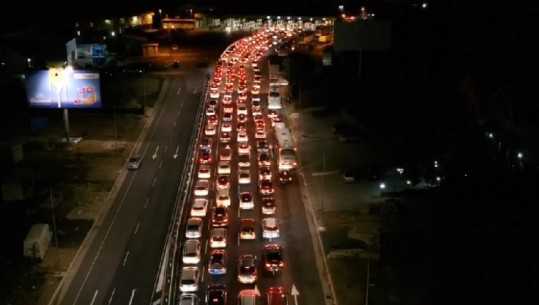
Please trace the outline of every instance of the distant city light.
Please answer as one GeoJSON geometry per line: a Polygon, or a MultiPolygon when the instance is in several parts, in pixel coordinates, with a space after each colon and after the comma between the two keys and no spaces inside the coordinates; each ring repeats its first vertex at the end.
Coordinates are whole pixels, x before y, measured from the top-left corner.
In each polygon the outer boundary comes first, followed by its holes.
{"type": "Polygon", "coordinates": [[[422,8],[425,9],[426,9],[428,4],[426,2],[422,4],[422,8]]]}
{"type": "Polygon", "coordinates": [[[112,38],[113,37],[115,36],[115,32],[113,30],[111,33],[112,38]]]}
{"type": "Polygon", "coordinates": [[[339,5],[338,8],[340,12],[343,12],[344,10],[344,5],[339,5]]]}
{"type": "Polygon", "coordinates": [[[488,133],[488,137],[491,139],[495,138],[494,137],[493,133],[488,133]]]}
{"type": "Polygon", "coordinates": [[[522,159],[523,157],[523,153],[519,152],[517,155],[518,159],[522,159]]]}

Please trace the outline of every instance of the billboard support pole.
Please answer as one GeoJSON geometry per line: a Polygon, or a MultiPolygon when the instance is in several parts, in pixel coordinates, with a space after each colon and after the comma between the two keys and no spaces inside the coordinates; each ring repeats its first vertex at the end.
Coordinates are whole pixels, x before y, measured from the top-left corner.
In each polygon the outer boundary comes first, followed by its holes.
{"type": "Polygon", "coordinates": [[[66,141],[69,145],[71,137],[70,136],[69,116],[68,112],[68,108],[64,108],[63,111],[64,120],[66,136],[66,141]]]}

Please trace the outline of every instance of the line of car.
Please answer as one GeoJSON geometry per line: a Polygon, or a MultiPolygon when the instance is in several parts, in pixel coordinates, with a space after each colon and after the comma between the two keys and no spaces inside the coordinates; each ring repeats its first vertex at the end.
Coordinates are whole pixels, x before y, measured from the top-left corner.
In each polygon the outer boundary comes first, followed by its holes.
{"type": "MultiPolygon", "coordinates": [[[[202,261],[203,251],[202,238],[205,218],[210,212],[208,244],[210,249],[207,269],[209,274],[217,276],[227,273],[229,239],[228,232],[230,221],[232,160],[237,159],[238,205],[239,210],[255,210],[257,205],[256,195],[248,191],[240,191],[240,187],[250,185],[253,180],[250,169],[256,165],[258,173],[257,191],[261,197],[259,204],[263,217],[261,224],[262,231],[261,238],[270,241],[262,248],[262,266],[265,271],[274,275],[285,268],[283,246],[271,241],[280,236],[279,220],[275,217],[276,209],[276,201],[274,195],[271,146],[267,142],[266,125],[259,97],[262,79],[258,63],[271,45],[272,31],[262,30],[229,46],[218,62],[209,90],[209,99],[205,110],[206,122],[203,138],[198,145],[196,180],[193,189],[193,201],[185,228],[185,239],[182,251],[182,267],[180,272],[179,289],[182,293],[177,304],[184,305],[198,305],[200,301],[196,295],[203,272],[198,266],[202,261]],[[251,147],[247,126],[249,120],[254,120],[256,148],[251,147]],[[246,65],[250,62],[255,76],[251,80],[250,88],[247,80],[246,65]],[[257,165],[251,164],[251,153],[256,149],[257,165]],[[210,196],[215,190],[215,199],[212,206],[210,196]],[[237,144],[236,151],[231,145],[237,144]],[[216,180],[213,186],[212,179],[216,180]]],[[[244,253],[237,258],[237,282],[244,284],[257,283],[259,262],[258,257],[251,253],[244,253]]],[[[210,284],[206,291],[206,304],[227,305],[227,287],[222,284],[210,284]]],[[[257,226],[254,218],[240,218],[238,241],[256,239],[257,226]]],[[[267,305],[288,305],[287,293],[283,287],[273,286],[266,291],[267,305]]],[[[238,295],[239,305],[258,305],[260,301],[260,292],[256,289],[242,289],[238,295]]]]}

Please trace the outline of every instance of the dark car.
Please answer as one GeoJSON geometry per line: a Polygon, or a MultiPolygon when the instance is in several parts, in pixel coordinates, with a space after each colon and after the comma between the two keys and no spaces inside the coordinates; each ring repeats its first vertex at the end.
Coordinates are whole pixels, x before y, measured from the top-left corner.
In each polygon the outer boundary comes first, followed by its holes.
{"type": "Polygon", "coordinates": [[[290,172],[286,170],[283,170],[279,171],[279,181],[283,184],[287,184],[291,182],[292,182],[292,176],[290,172]]]}
{"type": "Polygon", "coordinates": [[[228,208],[224,206],[218,206],[213,208],[211,220],[212,226],[216,227],[220,227],[227,226],[228,224],[228,208]]]}
{"type": "Polygon", "coordinates": [[[264,267],[266,271],[274,273],[284,270],[283,249],[280,245],[276,244],[268,244],[264,246],[264,267]]]}
{"type": "Polygon", "coordinates": [[[206,295],[206,304],[211,305],[226,305],[227,303],[227,289],[225,285],[219,284],[212,284],[208,286],[208,287],[206,295]]]}

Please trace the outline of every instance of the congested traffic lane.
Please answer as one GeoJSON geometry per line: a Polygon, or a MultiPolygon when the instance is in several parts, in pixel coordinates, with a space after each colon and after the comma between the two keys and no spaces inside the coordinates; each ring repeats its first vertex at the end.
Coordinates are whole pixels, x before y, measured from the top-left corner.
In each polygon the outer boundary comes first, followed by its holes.
{"type": "MultiPolygon", "coordinates": [[[[213,139],[212,152],[212,174],[208,198],[211,206],[215,206],[217,168],[220,153],[228,144],[234,153],[231,160],[230,187],[231,205],[229,209],[229,219],[226,251],[228,252],[227,271],[225,275],[209,275],[208,270],[208,261],[211,250],[208,244],[208,235],[211,228],[211,208],[204,218],[204,229],[200,240],[204,245],[201,263],[197,264],[203,273],[197,295],[204,301],[205,288],[210,284],[220,283],[227,286],[228,294],[228,302],[237,302],[237,294],[244,289],[257,289],[263,297],[269,287],[280,286],[285,288],[289,296],[294,285],[300,294],[298,303],[305,302],[316,304],[324,304],[324,298],[318,275],[317,266],[310,235],[298,187],[294,185],[290,185],[284,188],[279,186],[277,178],[278,172],[274,157],[271,166],[275,192],[273,196],[276,200],[276,212],[273,216],[280,221],[280,236],[270,242],[281,244],[284,248],[285,269],[275,274],[264,272],[263,267],[263,247],[271,241],[262,238],[261,196],[257,189],[258,173],[255,133],[250,101],[246,100],[248,111],[247,130],[251,152],[249,169],[251,178],[251,183],[247,185],[238,185],[238,154],[237,131],[235,127],[237,123],[237,109],[234,101],[234,112],[232,118],[231,142],[226,144],[219,143],[223,113],[223,103],[218,104],[219,119],[216,136],[206,136],[213,139]],[[258,257],[258,279],[256,284],[240,284],[237,279],[237,258],[243,254],[252,254],[258,257]],[[242,218],[253,218],[256,225],[256,240],[239,240],[240,223],[242,218]],[[255,206],[253,210],[240,210],[238,196],[240,192],[251,192],[255,197],[255,206]]],[[[264,108],[267,139],[269,143],[273,141],[271,122],[267,117],[267,112],[264,108]]],[[[267,106],[267,89],[262,91],[261,96],[262,104],[267,106]]],[[[234,86],[235,91],[232,95],[232,100],[237,101],[237,80],[234,86]]],[[[252,82],[252,71],[248,71],[249,76],[248,91],[252,82]]],[[[223,81],[220,87],[220,101],[223,94],[223,81]]],[[[263,88],[268,86],[264,81],[263,88]]]]}

